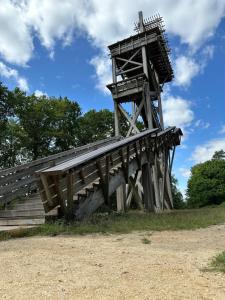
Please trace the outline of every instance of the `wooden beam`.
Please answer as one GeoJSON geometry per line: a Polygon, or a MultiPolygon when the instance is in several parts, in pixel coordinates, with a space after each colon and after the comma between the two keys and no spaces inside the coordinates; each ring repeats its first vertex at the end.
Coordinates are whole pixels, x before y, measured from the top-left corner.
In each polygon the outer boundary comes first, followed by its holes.
{"type": "Polygon", "coordinates": [[[67,190],[67,199],[66,216],[65,214],[66,219],[70,219],[74,218],[74,207],[73,194],[74,196],[73,181],[74,181],[73,174],[72,172],[68,172],[66,176],[67,190]]]}
{"type": "Polygon", "coordinates": [[[138,190],[136,186],[136,181],[135,183],[134,178],[130,177],[129,178],[129,183],[133,191],[133,195],[134,199],[137,204],[139,208],[139,209],[143,210],[144,209],[143,205],[142,200],[138,192],[138,190]]]}
{"type": "Polygon", "coordinates": [[[133,68],[122,71],[119,72],[119,70],[116,74],[117,76],[120,75],[126,74],[130,72],[134,71],[143,67],[142,64],[141,66],[133,67],[133,68]]]}
{"type": "Polygon", "coordinates": [[[142,178],[143,194],[143,198],[145,206],[145,209],[148,211],[155,211],[154,206],[154,199],[153,188],[153,184],[151,172],[151,166],[149,163],[142,165],[142,178]]]}
{"type": "Polygon", "coordinates": [[[119,126],[120,128],[119,119],[118,104],[114,99],[114,115],[115,131],[115,136],[119,136],[120,133],[119,126]]]}
{"type": "Polygon", "coordinates": [[[125,64],[118,70],[120,71],[125,68],[127,64],[131,62],[134,57],[140,52],[140,49],[139,49],[127,60],[122,58],[116,57],[117,60],[125,61],[125,64]]]}
{"type": "MultiPolygon", "coordinates": [[[[142,109],[144,105],[144,100],[143,98],[137,109],[132,119],[132,122],[135,124],[139,115],[140,115],[142,109]]],[[[132,126],[128,131],[127,135],[126,135],[127,137],[130,136],[132,129],[131,130],[132,126]]]]}
{"type": "Polygon", "coordinates": [[[127,113],[119,103],[118,106],[118,107],[123,114],[126,118],[130,124],[136,132],[137,133],[141,132],[140,131],[135,124],[135,122],[131,119],[127,113]]]}
{"type": "MultiPolygon", "coordinates": [[[[139,66],[143,66],[143,64],[139,62],[133,60],[121,58],[119,57],[116,58],[116,59],[127,63],[128,65],[128,63],[133,64],[139,66]]],[[[121,71],[124,69],[124,64],[118,71],[120,72],[121,71]]]]}

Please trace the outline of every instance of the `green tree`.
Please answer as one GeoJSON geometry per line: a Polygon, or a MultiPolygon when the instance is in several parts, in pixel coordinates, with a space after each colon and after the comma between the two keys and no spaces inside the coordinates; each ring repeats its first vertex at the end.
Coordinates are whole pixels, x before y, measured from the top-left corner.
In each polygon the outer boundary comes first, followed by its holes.
{"type": "Polygon", "coordinates": [[[26,96],[26,94],[18,89],[16,89],[14,93],[15,101],[15,113],[23,130],[24,130],[25,134],[23,138],[23,143],[31,156],[31,160],[46,156],[53,153],[69,149],[71,147],[76,145],[77,140],[75,135],[78,128],[78,119],[81,113],[78,103],[70,101],[66,98],[49,98],[45,96],[37,97],[34,94],[30,96],[26,96]]]}
{"type": "MultiPolygon", "coordinates": [[[[115,135],[114,124],[114,112],[107,109],[103,109],[99,111],[93,110],[89,111],[82,116],[79,121],[79,125],[78,140],[79,145],[83,145],[99,140],[108,138],[115,135]]],[[[129,123],[122,114],[119,115],[120,131],[120,135],[125,136],[130,126],[129,123]]],[[[144,127],[142,122],[138,121],[136,126],[142,131],[144,127]]]]}
{"type": "Polygon", "coordinates": [[[0,130],[0,145],[1,143],[1,138],[5,137],[4,136],[4,131],[6,130],[7,126],[8,118],[14,115],[14,113],[12,107],[12,97],[11,93],[6,86],[4,86],[0,81],[0,130]]]}
{"type": "Polygon", "coordinates": [[[15,153],[17,147],[16,146],[17,143],[14,141],[18,139],[14,137],[17,132],[18,134],[18,128],[16,124],[13,120],[15,118],[14,109],[13,93],[9,91],[7,87],[0,82],[0,168],[4,168],[12,166],[16,164],[17,159],[15,153]]]}
{"type": "Polygon", "coordinates": [[[215,150],[214,156],[213,154],[212,159],[218,159],[216,160],[220,159],[218,160],[225,159],[225,151],[221,149],[222,150],[216,151],[215,150]]]}
{"type": "Polygon", "coordinates": [[[187,202],[189,207],[203,207],[203,206],[219,204],[225,201],[225,160],[221,159],[213,159],[203,163],[195,165],[191,170],[191,174],[190,178],[188,182],[188,187],[187,192],[188,200],[187,202]]]}
{"type": "Polygon", "coordinates": [[[93,110],[91,110],[84,114],[79,120],[79,124],[78,141],[79,145],[84,145],[88,143],[94,142],[98,140],[109,138],[109,137],[114,136],[114,113],[107,109],[104,109],[99,111],[93,110]]]}
{"type": "Polygon", "coordinates": [[[20,164],[28,160],[28,154],[26,148],[25,148],[23,143],[24,137],[24,132],[19,123],[13,119],[9,119],[7,122],[6,127],[4,132],[4,136],[1,141],[0,162],[0,167],[3,168],[7,168],[20,164]]]}
{"type": "Polygon", "coordinates": [[[183,195],[182,194],[179,190],[177,186],[178,184],[178,180],[174,177],[176,176],[172,175],[171,180],[171,185],[172,193],[174,208],[177,209],[184,209],[186,205],[183,199],[183,195]]]}

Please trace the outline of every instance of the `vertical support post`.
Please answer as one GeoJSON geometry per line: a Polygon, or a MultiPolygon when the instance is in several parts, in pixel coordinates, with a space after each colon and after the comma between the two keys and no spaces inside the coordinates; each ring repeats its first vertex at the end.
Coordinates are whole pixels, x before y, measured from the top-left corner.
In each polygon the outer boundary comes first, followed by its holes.
{"type": "Polygon", "coordinates": [[[143,195],[144,200],[145,208],[147,211],[154,211],[154,199],[152,182],[151,169],[150,163],[147,163],[142,166],[142,177],[143,195]]]}
{"type": "Polygon", "coordinates": [[[150,95],[149,84],[146,84],[145,89],[145,101],[146,109],[146,113],[148,124],[148,128],[151,129],[153,128],[152,114],[151,99],[150,95]]]}
{"type": "Polygon", "coordinates": [[[73,173],[71,172],[70,171],[67,175],[66,184],[67,182],[67,202],[66,213],[66,217],[68,220],[73,218],[74,214],[73,196],[73,173]]]}
{"type": "Polygon", "coordinates": [[[158,176],[159,178],[158,170],[158,166],[157,157],[156,153],[155,153],[153,169],[153,178],[154,186],[155,198],[156,206],[157,210],[160,210],[161,209],[160,200],[159,183],[158,176]]]}
{"type": "Polygon", "coordinates": [[[143,15],[142,11],[140,11],[138,12],[139,18],[140,32],[143,32],[144,30],[143,15]]]}
{"type": "Polygon", "coordinates": [[[163,152],[162,162],[163,168],[162,172],[163,171],[162,187],[161,200],[162,210],[164,210],[165,202],[166,201],[165,198],[165,192],[166,184],[167,168],[167,163],[168,161],[165,149],[163,152]]]}
{"type": "Polygon", "coordinates": [[[123,212],[125,211],[125,207],[126,191],[126,184],[122,184],[117,190],[116,192],[117,198],[117,211],[119,212],[123,212]]]}
{"type": "Polygon", "coordinates": [[[119,136],[120,132],[119,131],[119,113],[118,109],[119,110],[117,102],[114,100],[114,120],[115,126],[114,124],[115,128],[115,136],[119,136]]]}
{"type": "MultiPolygon", "coordinates": [[[[122,184],[116,191],[117,209],[117,211],[124,212],[125,210],[126,191],[126,184],[122,184]]],[[[115,136],[119,136],[120,132],[119,127],[120,127],[119,120],[119,111],[118,104],[115,99],[114,102],[114,113],[115,131],[115,136]]],[[[112,57],[112,69],[113,83],[116,83],[117,81],[116,68],[116,62],[114,57],[112,57]]]]}
{"type": "Polygon", "coordinates": [[[112,69],[113,83],[116,83],[117,82],[116,67],[115,57],[112,57],[112,69]]]}
{"type": "Polygon", "coordinates": [[[158,98],[158,107],[159,111],[160,123],[162,130],[164,130],[164,122],[163,118],[162,105],[161,96],[159,93],[158,98]]]}

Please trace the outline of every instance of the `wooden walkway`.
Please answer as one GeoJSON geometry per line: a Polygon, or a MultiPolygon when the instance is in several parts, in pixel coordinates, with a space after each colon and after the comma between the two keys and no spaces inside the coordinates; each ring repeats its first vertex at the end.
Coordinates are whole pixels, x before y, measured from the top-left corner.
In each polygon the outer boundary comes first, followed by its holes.
{"type": "Polygon", "coordinates": [[[170,196],[165,184],[172,166],[173,157],[167,154],[180,144],[181,131],[173,126],[163,131],[156,129],[147,130],[127,138],[112,138],[45,158],[31,163],[6,170],[0,171],[0,203],[4,206],[4,210],[0,210],[0,225],[23,225],[44,224],[46,214],[56,215],[59,207],[59,213],[67,218],[74,218],[81,219],[89,216],[104,203],[111,207],[111,196],[120,185],[130,183],[124,207],[128,209],[133,198],[139,208],[155,211],[172,208],[173,204],[170,200],[170,196]],[[156,168],[158,173],[160,192],[160,198],[156,198],[150,188],[152,177],[156,168]],[[151,172],[142,179],[142,194],[137,194],[138,174],[146,165],[151,172]],[[162,163],[158,163],[159,158],[162,163]]]}
{"type": "Polygon", "coordinates": [[[0,171],[0,204],[2,208],[0,211],[0,226],[9,225],[25,225],[44,224],[46,215],[57,215],[57,209],[53,209],[52,211],[46,213],[37,187],[37,177],[36,173],[38,170],[42,170],[61,163],[70,159],[97,149],[102,146],[112,143],[119,140],[119,137],[115,138],[115,137],[93,143],[53,155],[22,165],[0,171]]]}
{"type": "Polygon", "coordinates": [[[170,180],[169,175],[172,165],[172,161],[170,161],[169,151],[180,144],[181,130],[174,127],[171,127],[163,131],[156,129],[147,130],[135,135],[113,143],[58,165],[38,172],[39,178],[39,189],[46,213],[47,212],[60,205],[61,214],[69,218],[74,218],[81,219],[88,216],[104,203],[110,207],[111,205],[111,197],[118,187],[124,184],[128,184],[132,187],[132,191],[126,191],[131,194],[123,205],[128,209],[132,198],[134,198],[140,208],[144,208],[142,199],[144,199],[144,205],[147,210],[157,211],[166,208],[172,208],[171,196],[166,188],[166,182],[170,180]],[[162,179],[158,183],[161,192],[158,199],[150,189],[152,178],[151,168],[157,169],[158,177],[162,179]],[[138,172],[147,166],[149,170],[148,176],[143,178],[143,195],[138,194],[135,187],[137,183],[138,172]],[[159,167],[158,158],[162,159],[162,163],[159,167]],[[166,159],[163,159],[162,153],[166,159]]]}

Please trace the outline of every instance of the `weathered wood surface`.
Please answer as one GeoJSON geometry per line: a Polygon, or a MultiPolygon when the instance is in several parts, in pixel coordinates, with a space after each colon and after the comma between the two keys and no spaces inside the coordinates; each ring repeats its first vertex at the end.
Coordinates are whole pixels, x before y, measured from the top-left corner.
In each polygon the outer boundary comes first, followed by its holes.
{"type": "MultiPolygon", "coordinates": [[[[81,217],[82,214],[87,215],[96,208],[97,203],[101,204],[103,200],[91,195],[96,192],[99,197],[103,197],[106,204],[108,204],[109,198],[116,189],[124,183],[131,183],[135,186],[135,182],[131,176],[141,169],[144,164],[153,161],[148,153],[162,152],[163,149],[171,149],[177,143],[177,137],[174,136],[175,128],[171,127],[160,133],[157,129],[148,130],[114,143],[100,148],[89,153],[85,154],[66,162],[42,171],[38,172],[39,180],[39,188],[45,210],[48,211],[52,209],[56,206],[64,202],[64,212],[66,215],[71,214],[71,209],[74,215],[81,217]],[[86,204],[93,200],[88,209],[86,204]],[[53,180],[57,177],[57,181],[53,180]],[[87,208],[86,212],[83,211],[87,208]]],[[[134,190],[134,197],[141,208],[141,199],[134,190]]],[[[149,203],[149,209],[152,209],[152,203],[149,203]]],[[[151,173],[147,177],[151,180],[151,173]]],[[[182,132],[176,131],[179,136],[182,132]]]]}
{"type": "Polygon", "coordinates": [[[23,196],[37,190],[37,188],[35,172],[61,163],[72,158],[88,152],[92,150],[100,147],[103,145],[107,145],[115,141],[120,140],[120,137],[115,137],[100,141],[83,146],[66,151],[56,154],[21,165],[11,168],[0,170],[0,203],[4,204],[8,203],[18,196],[23,196]]]}
{"type": "Polygon", "coordinates": [[[82,155],[71,160],[48,169],[41,171],[42,174],[57,174],[64,173],[69,170],[71,169],[75,169],[82,166],[83,165],[88,162],[89,163],[94,161],[98,158],[100,158],[123,147],[128,145],[133,142],[137,141],[143,137],[149,135],[158,131],[158,129],[150,129],[152,130],[147,130],[143,132],[114,143],[110,145],[104,146],[98,149],[86,154],[82,155]]]}

